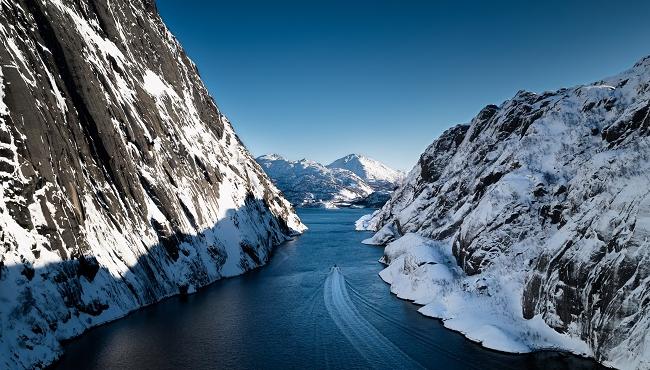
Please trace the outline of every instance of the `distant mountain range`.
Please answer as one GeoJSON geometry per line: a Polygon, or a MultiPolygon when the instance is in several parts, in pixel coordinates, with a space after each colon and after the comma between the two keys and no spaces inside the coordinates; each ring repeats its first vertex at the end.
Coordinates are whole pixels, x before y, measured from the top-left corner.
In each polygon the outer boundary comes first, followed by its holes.
{"type": "Polygon", "coordinates": [[[392,192],[399,184],[404,176],[403,172],[393,169],[378,161],[358,154],[351,154],[336,160],[328,165],[324,165],[313,160],[303,159],[295,161],[288,160],[277,154],[258,156],[257,161],[290,202],[296,207],[322,207],[331,208],[355,206],[360,207],[380,207],[389,199],[392,192]]]}

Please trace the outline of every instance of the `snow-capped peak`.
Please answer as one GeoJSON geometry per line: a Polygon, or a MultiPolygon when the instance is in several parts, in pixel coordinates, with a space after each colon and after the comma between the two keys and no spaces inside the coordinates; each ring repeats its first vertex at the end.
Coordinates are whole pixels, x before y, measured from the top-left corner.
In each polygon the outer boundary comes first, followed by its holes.
{"type": "Polygon", "coordinates": [[[260,160],[264,161],[270,161],[283,160],[281,161],[287,160],[282,156],[278,154],[272,153],[271,154],[267,154],[260,156],[256,158],[259,162],[260,160]]]}
{"type": "Polygon", "coordinates": [[[349,206],[353,204],[357,206],[377,207],[382,205],[401,181],[403,174],[375,160],[356,154],[351,154],[340,159],[327,166],[309,159],[288,160],[276,154],[268,154],[258,157],[257,161],[289,200],[292,204],[302,207],[327,206],[349,206]]]}
{"type": "Polygon", "coordinates": [[[305,207],[333,205],[337,203],[346,203],[365,198],[375,190],[353,172],[341,169],[330,169],[315,161],[307,159],[302,159],[295,161],[285,159],[277,155],[271,154],[258,157],[258,162],[290,201],[295,205],[305,207]]]}
{"type": "Polygon", "coordinates": [[[378,161],[359,154],[349,154],[327,165],[328,168],[339,168],[349,170],[366,181],[371,182],[382,182],[397,183],[404,177],[404,173],[398,170],[393,169],[378,161]]]}

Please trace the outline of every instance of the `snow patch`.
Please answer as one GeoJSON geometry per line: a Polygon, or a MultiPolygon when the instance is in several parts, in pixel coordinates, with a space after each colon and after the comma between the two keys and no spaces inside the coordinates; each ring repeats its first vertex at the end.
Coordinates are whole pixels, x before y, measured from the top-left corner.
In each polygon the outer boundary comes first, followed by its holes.
{"type": "Polygon", "coordinates": [[[5,91],[4,78],[3,69],[4,67],[0,65],[0,123],[2,123],[2,115],[6,115],[9,113],[6,105],[4,101],[5,95],[5,91]]]}
{"type": "Polygon", "coordinates": [[[173,96],[177,96],[173,89],[166,84],[159,75],[149,69],[145,71],[143,78],[143,86],[144,90],[148,92],[152,96],[157,98],[161,98],[165,95],[173,96]]]}

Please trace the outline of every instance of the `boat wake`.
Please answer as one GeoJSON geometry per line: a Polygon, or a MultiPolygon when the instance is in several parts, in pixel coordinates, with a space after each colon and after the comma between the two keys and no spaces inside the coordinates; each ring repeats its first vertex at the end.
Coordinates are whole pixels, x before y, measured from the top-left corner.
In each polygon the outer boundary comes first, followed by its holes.
{"type": "Polygon", "coordinates": [[[423,368],[382,334],[359,313],[348,294],[345,279],[338,267],[333,267],[327,277],[324,287],[324,300],[326,309],[338,328],[360,355],[374,368],[402,369],[407,368],[423,368]]]}

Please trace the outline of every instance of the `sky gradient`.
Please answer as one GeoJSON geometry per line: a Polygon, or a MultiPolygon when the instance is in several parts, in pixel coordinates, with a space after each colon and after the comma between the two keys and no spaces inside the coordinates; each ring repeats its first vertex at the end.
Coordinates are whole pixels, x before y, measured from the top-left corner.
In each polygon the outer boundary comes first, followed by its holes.
{"type": "Polygon", "coordinates": [[[348,153],[361,153],[382,161],[396,168],[408,170],[415,164],[422,151],[443,131],[454,124],[468,122],[485,104],[500,104],[521,89],[537,92],[591,82],[622,71],[650,52],[649,1],[517,1],[390,1],[378,0],[340,1],[255,1],[251,0],[223,1],[157,0],[159,10],[166,23],[196,64],[208,88],[221,110],[229,117],[241,139],[254,155],[277,153],[291,159],[307,158],[328,163],[348,153]]]}

